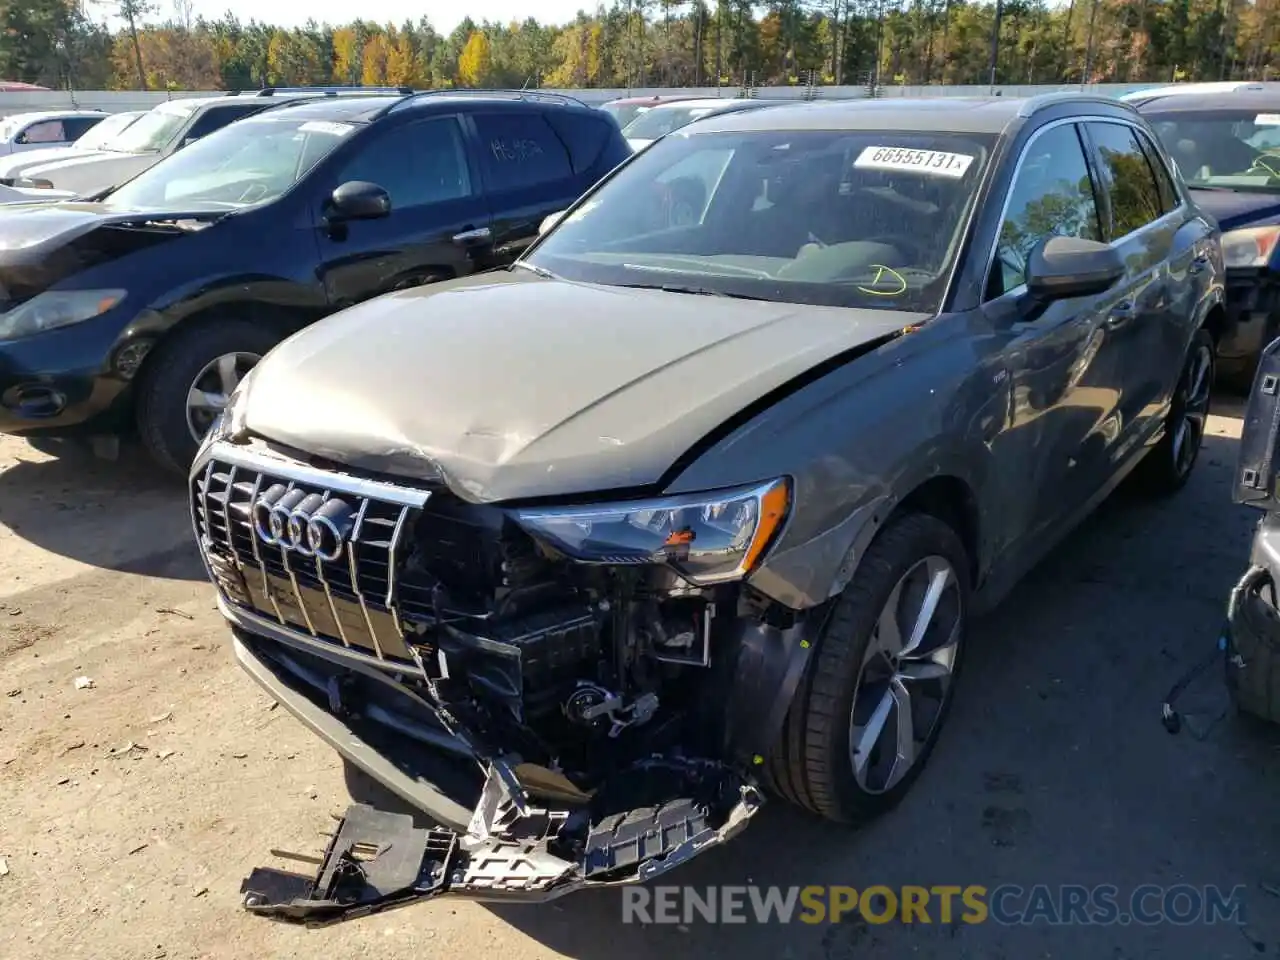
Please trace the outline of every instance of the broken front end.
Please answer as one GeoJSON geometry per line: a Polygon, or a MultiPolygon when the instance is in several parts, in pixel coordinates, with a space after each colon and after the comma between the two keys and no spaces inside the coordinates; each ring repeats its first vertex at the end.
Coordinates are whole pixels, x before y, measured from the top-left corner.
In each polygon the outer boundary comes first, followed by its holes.
{"type": "Polygon", "coordinates": [[[241,664],[270,694],[362,771],[425,816],[417,817],[356,804],[341,822],[312,876],[260,869],[245,882],[245,906],[284,919],[324,923],[446,893],[491,899],[549,899],[582,887],[645,881],[737,833],[762,803],[752,772],[781,726],[818,624],[754,595],[742,579],[775,540],[788,514],[791,492],[785,479],[704,495],[588,507],[511,507],[464,502],[445,486],[409,487],[291,458],[258,441],[244,446],[215,441],[201,453],[190,477],[194,526],[241,664]]]}

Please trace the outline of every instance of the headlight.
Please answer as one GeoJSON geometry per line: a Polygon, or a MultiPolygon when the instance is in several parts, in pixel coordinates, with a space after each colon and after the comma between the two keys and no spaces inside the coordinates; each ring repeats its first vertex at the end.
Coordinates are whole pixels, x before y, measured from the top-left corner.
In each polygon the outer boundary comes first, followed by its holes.
{"type": "Polygon", "coordinates": [[[667,564],[692,583],[705,585],[739,579],[749,573],[776,538],[787,515],[791,499],[790,484],[784,478],[757,485],[698,494],[587,507],[533,508],[512,511],[520,524],[558,550],[580,562],[603,564],[667,564]]]}
{"type": "Polygon", "coordinates": [[[1229,231],[1222,236],[1221,241],[1225,266],[1229,268],[1252,267],[1264,267],[1269,263],[1280,236],[1280,225],[1267,226],[1229,231]]]}
{"type": "Polygon", "coordinates": [[[113,308],[125,298],[125,290],[74,290],[70,291],[49,291],[38,295],[0,315],[0,340],[17,339],[91,319],[113,308]]]}

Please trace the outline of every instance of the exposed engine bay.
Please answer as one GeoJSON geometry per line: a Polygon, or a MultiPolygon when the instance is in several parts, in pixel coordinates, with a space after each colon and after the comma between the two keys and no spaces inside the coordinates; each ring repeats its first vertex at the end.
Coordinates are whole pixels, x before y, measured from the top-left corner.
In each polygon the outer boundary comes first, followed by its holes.
{"type": "MultiPolygon", "coordinates": [[[[465,502],[435,490],[416,507],[356,497],[266,474],[212,462],[193,476],[194,522],[242,656],[277,672],[271,683],[297,683],[329,716],[403,733],[384,753],[411,754],[410,764],[469,766],[474,790],[452,789],[452,797],[473,813],[465,829],[416,827],[411,816],[358,805],[347,815],[313,878],[261,869],[244,886],[246,908],[283,919],[328,922],[446,892],[481,897],[553,897],[584,885],[646,880],[739,831],[763,800],[750,772],[768,724],[782,722],[770,705],[798,680],[803,624],[731,580],[699,586],[680,573],[679,559],[696,537],[714,537],[706,509],[695,522],[682,523],[679,510],[645,515],[677,562],[645,562],[624,552],[583,563],[557,548],[568,534],[559,519],[540,537],[508,509],[465,502]],[[779,696],[755,700],[761,685],[778,688],[779,696]]],[[[571,521],[568,533],[602,525],[571,521]]]]}

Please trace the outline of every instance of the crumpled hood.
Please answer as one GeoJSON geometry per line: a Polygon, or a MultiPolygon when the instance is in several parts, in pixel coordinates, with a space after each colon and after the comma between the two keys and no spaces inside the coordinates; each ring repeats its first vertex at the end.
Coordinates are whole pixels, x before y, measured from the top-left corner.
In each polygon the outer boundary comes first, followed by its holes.
{"type": "Polygon", "coordinates": [[[583,284],[506,271],[388,295],[331,316],[287,339],[258,364],[247,382],[237,418],[253,434],[328,460],[421,481],[442,479],[460,496],[471,501],[495,501],[652,485],[693,445],[748,405],[823,361],[924,319],[923,314],[815,307],[583,284]]]}
{"type": "Polygon", "coordinates": [[[1224,231],[1256,224],[1260,225],[1273,222],[1280,218],[1280,194],[1260,191],[1208,190],[1191,188],[1192,197],[1199,208],[1213,217],[1224,231]]]}
{"type": "Polygon", "coordinates": [[[170,238],[176,239],[232,212],[221,209],[150,211],[112,208],[103,204],[71,201],[53,202],[45,201],[0,203],[0,305],[26,299],[82,271],[170,238]]]}

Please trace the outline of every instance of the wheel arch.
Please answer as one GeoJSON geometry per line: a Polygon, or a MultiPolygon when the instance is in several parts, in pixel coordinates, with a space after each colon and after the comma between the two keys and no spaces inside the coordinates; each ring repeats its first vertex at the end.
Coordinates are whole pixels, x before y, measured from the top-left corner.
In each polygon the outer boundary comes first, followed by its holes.
{"type": "Polygon", "coordinates": [[[906,513],[923,513],[946,523],[960,538],[970,564],[970,575],[976,580],[980,577],[984,559],[981,546],[981,517],[977,496],[968,482],[954,474],[937,474],[920,483],[898,501],[887,519],[886,524],[906,513]]]}

